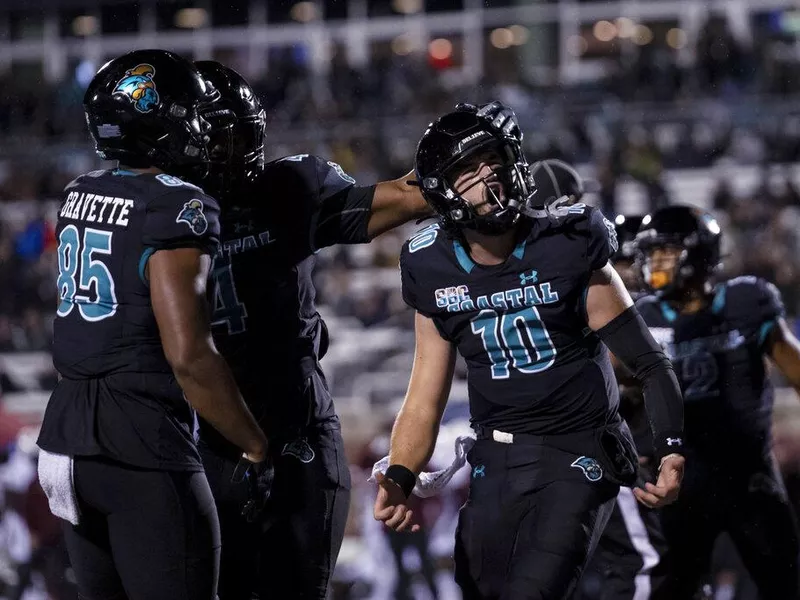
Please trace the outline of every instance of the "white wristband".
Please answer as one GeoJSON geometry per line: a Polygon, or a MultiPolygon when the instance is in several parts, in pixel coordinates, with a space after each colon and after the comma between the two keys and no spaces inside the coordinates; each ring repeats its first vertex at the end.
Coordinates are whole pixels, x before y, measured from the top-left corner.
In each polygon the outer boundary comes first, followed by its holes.
{"type": "Polygon", "coordinates": [[[676,453],[671,453],[669,454],[664,456],[661,460],[659,466],[659,473],[666,459],[674,457],[679,457],[683,455],[676,453]]]}

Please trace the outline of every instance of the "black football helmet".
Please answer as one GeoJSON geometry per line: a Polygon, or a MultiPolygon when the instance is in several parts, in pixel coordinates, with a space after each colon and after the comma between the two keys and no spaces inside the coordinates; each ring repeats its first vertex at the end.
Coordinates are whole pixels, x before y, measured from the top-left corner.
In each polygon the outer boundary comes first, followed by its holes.
{"type": "Polygon", "coordinates": [[[583,196],[585,191],[583,182],[580,176],[574,168],[566,162],[556,159],[547,159],[535,163],[531,168],[531,172],[536,188],[536,195],[538,203],[548,204],[565,196],[569,197],[570,203],[579,202],[583,196]]]}
{"type": "Polygon", "coordinates": [[[636,258],[635,240],[643,219],[644,215],[625,215],[619,214],[614,221],[618,244],[618,250],[611,258],[612,263],[619,261],[627,261],[633,263],[636,258]]]}
{"type": "Polygon", "coordinates": [[[156,167],[176,175],[206,171],[209,162],[206,132],[209,126],[200,116],[200,111],[218,98],[219,94],[207,86],[196,67],[189,61],[173,53],[162,50],[137,50],[112,60],[101,67],[87,88],[84,99],[84,105],[87,124],[98,154],[102,159],[115,160],[133,167],[156,167]]]}
{"type": "Polygon", "coordinates": [[[264,155],[266,122],[265,112],[253,89],[240,74],[216,61],[196,61],[195,64],[204,78],[220,93],[220,100],[202,114],[211,126],[209,148],[211,167],[203,182],[207,192],[230,193],[244,181],[251,179],[263,168],[265,159],[264,155]]]}
{"type": "Polygon", "coordinates": [[[441,117],[429,125],[418,144],[415,160],[415,171],[423,196],[440,218],[445,229],[453,231],[470,228],[492,236],[507,231],[517,223],[521,208],[530,204],[534,195],[535,187],[528,162],[522,150],[520,136],[492,125],[491,121],[480,116],[477,107],[470,105],[459,105],[456,110],[441,117]],[[502,160],[502,167],[476,183],[486,185],[492,209],[488,214],[478,214],[470,202],[453,188],[460,167],[479,154],[493,152],[502,160]],[[489,185],[489,178],[502,184],[505,198],[498,196],[489,185]]]}
{"type": "Polygon", "coordinates": [[[695,207],[684,205],[673,205],[659,210],[644,217],[635,239],[636,260],[642,274],[642,280],[649,290],[664,298],[672,297],[694,286],[708,287],[710,278],[720,265],[720,248],[721,230],[719,224],[713,216],[695,207]],[[672,273],[652,271],[650,264],[650,252],[657,247],[678,247],[681,252],[672,273]]]}

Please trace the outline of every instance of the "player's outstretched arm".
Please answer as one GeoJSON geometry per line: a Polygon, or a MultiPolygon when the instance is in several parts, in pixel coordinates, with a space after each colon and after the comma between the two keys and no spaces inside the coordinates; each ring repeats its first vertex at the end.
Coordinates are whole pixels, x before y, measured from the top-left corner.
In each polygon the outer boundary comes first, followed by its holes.
{"type": "Polygon", "coordinates": [[[206,285],[211,259],[198,248],[180,248],[156,251],[149,260],[147,267],[152,304],[165,354],[188,401],[199,414],[233,443],[242,449],[252,462],[262,462],[266,457],[267,439],[243,401],[229,368],[214,346],[211,335],[206,295],[206,285]]]}
{"type": "Polygon", "coordinates": [[[412,171],[398,179],[381,182],[376,185],[368,223],[368,235],[371,240],[381,234],[414,219],[425,217],[431,215],[432,211],[422,196],[419,187],[413,183],[416,174],[412,171]]]}
{"type": "Polygon", "coordinates": [[[767,350],[774,363],[800,395],[800,340],[794,335],[783,317],[779,317],[769,336],[767,350]]]}
{"type": "Polygon", "coordinates": [[[403,405],[394,424],[391,441],[390,464],[385,476],[381,474],[375,475],[379,486],[374,508],[375,519],[398,531],[406,530],[413,512],[407,509],[406,502],[414,487],[418,475],[429,461],[433,453],[441,419],[446,405],[451,386],[455,362],[455,350],[452,344],[442,338],[431,319],[417,312],[415,320],[416,342],[415,356],[409,385],[403,405]]]}
{"type": "Polygon", "coordinates": [[[586,304],[588,323],[615,356],[642,382],[645,404],[653,432],[655,453],[660,466],[657,485],[647,483],[644,489],[633,490],[638,499],[647,506],[658,507],[671,503],[677,498],[683,474],[684,459],[681,455],[683,446],[683,401],[681,391],[671,363],[651,334],[635,307],[619,276],[609,263],[601,269],[594,272],[590,280],[586,304]]]}

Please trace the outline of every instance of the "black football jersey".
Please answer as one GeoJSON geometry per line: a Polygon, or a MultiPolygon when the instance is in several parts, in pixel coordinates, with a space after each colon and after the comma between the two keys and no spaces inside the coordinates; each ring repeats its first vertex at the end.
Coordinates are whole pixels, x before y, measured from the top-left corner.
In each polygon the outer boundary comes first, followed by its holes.
{"type": "Polygon", "coordinates": [[[155,251],[194,246],[209,254],[216,253],[219,240],[219,205],[200,189],[167,174],[138,174],[120,169],[92,172],[77,178],[66,187],[56,229],[58,244],[58,304],[54,326],[53,363],[63,378],[54,391],[46,410],[40,442],[43,448],[62,453],[104,454],[145,467],[173,467],[197,462],[192,444],[193,414],[175,380],[163,350],[145,276],[146,262],[155,251]],[[92,382],[92,399],[77,391],[77,382],[92,382]]]}
{"type": "Polygon", "coordinates": [[[660,342],[673,363],[683,391],[685,407],[685,441],[688,448],[703,451],[717,451],[729,454],[735,450],[763,453],[770,443],[773,390],[765,366],[766,341],[778,318],[783,317],[784,309],[779,291],[771,284],[757,277],[740,277],[717,285],[708,307],[694,314],[678,314],[666,303],[651,295],[641,299],[636,303],[656,340],[660,342]]]}
{"type": "Polygon", "coordinates": [[[335,163],[304,153],[268,163],[258,179],[236,197],[223,201],[222,242],[213,266],[214,288],[213,332],[216,344],[232,368],[241,391],[254,414],[268,430],[290,423],[301,425],[310,421],[326,421],[336,417],[331,401],[309,409],[297,401],[304,382],[314,368],[327,343],[327,334],[315,303],[315,289],[312,279],[316,250],[337,243],[359,243],[368,241],[367,228],[375,186],[361,187],[335,163]]]}
{"type": "Polygon", "coordinates": [[[545,220],[533,221],[509,258],[498,266],[482,266],[472,261],[464,246],[434,225],[421,230],[404,245],[401,255],[402,291],[407,304],[433,320],[442,336],[457,346],[468,367],[468,387],[472,423],[512,433],[550,434],[580,431],[605,424],[618,409],[618,391],[606,348],[588,328],[585,310],[585,296],[591,274],[604,266],[616,248],[615,228],[596,209],[579,204],[560,210],[562,216],[554,225],[545,220]]]}

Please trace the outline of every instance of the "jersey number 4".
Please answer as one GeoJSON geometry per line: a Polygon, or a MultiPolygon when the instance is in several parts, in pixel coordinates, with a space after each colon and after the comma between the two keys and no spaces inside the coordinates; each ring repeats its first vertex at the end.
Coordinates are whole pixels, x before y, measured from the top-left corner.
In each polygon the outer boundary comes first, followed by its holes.
{"type": "Polygon", "coordinates": [[[535,307],[529,307],[516,312],[499,314],[496,310],[487,309],[480,311],[472,320],[472,332],[480,336],[492,364],[491,371],[493,379],[505,379],[509,377],[511,369],[527,374],[539,373],[551,367],[555,361],[556,351],[550,336],[535,307]]]}
{"type": "Polygon", "coordinates": [[[59,303],[56,314],[60,317],[66,317],[77,307],[80,315],[84,320],[92,322],[100,321],[114,315],[117,307],[114,281],[108,267],[97,256],[111,256],[113,232],[87,228],[83,232],[82,241],[78,229],[73,225],[67,225],[59,235],[58,257],[59,273],[57,283],[59,291],[59,303]],[[90,298],[94,286],[94,301],[90,298]]]}
{"type": "Polygon", "coordinates": [[[239,300],[234,281],[231,264],[216,266],[213,269],[214,291],[212,326],[227,325],[228,334],[237,334],[245,331],[247,314],[245,305],[239,300]]]}

